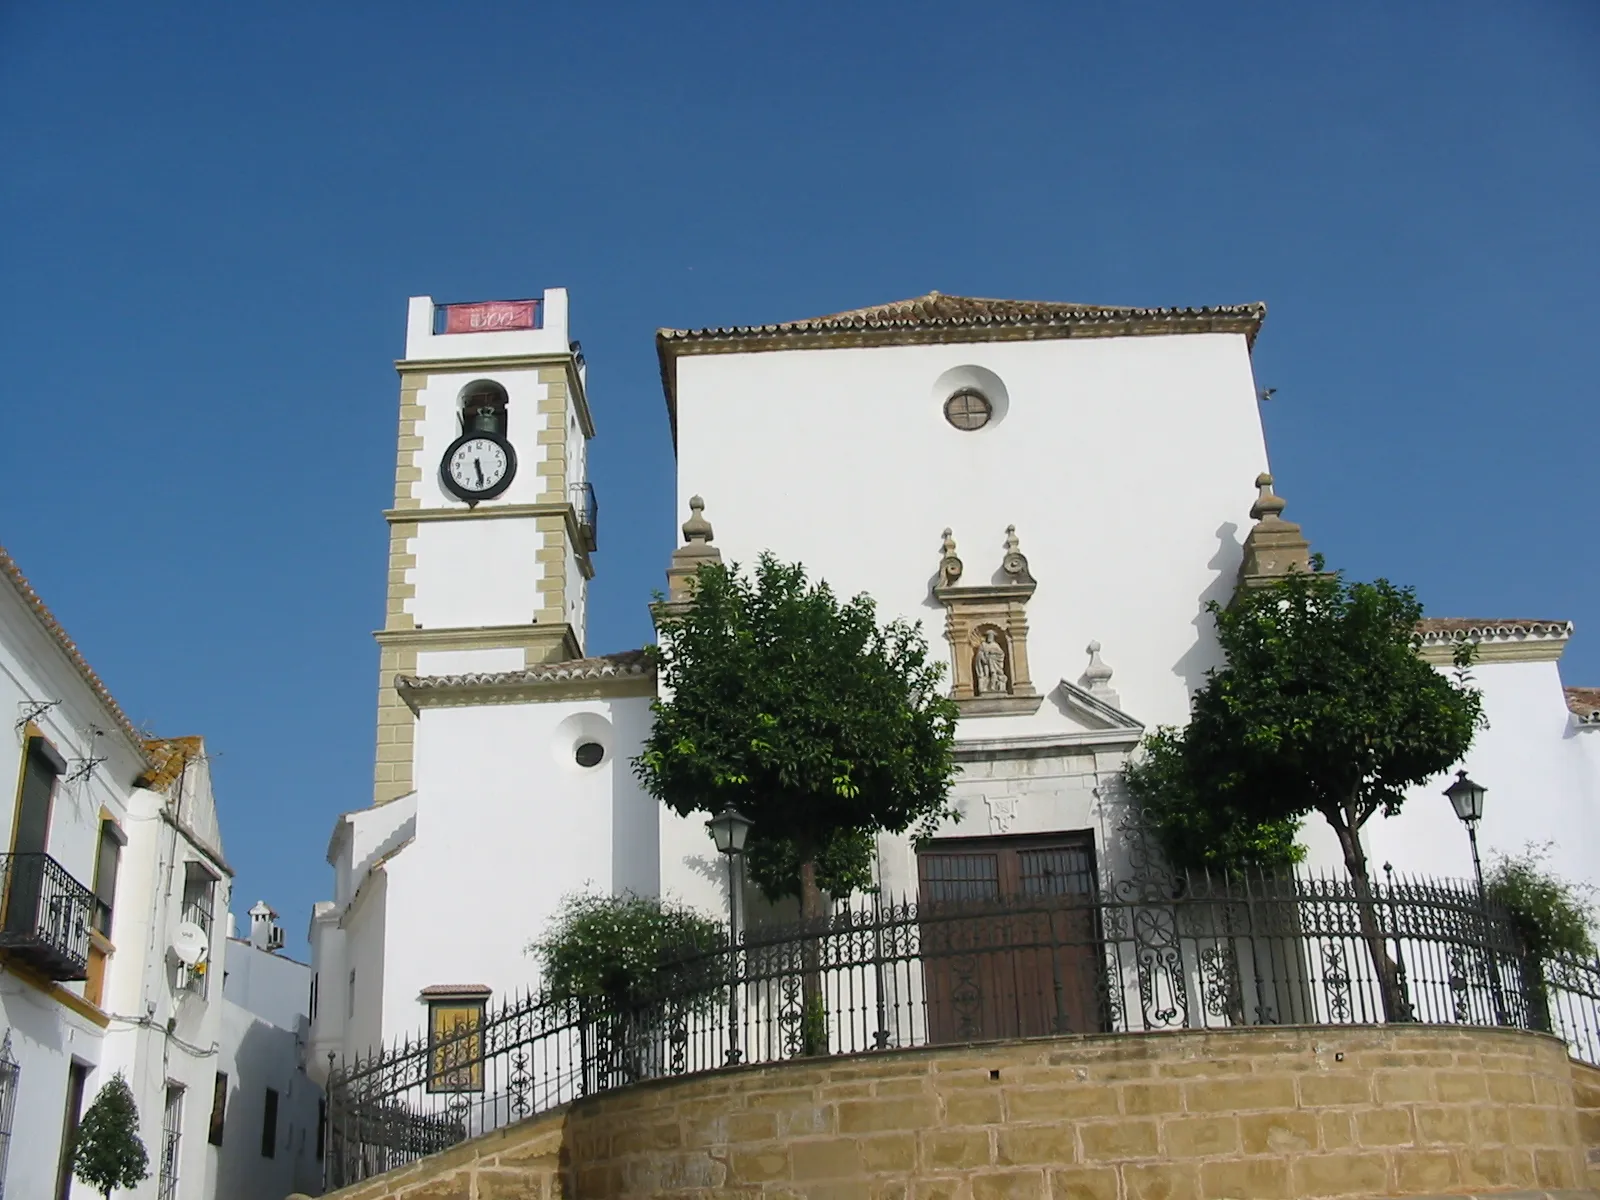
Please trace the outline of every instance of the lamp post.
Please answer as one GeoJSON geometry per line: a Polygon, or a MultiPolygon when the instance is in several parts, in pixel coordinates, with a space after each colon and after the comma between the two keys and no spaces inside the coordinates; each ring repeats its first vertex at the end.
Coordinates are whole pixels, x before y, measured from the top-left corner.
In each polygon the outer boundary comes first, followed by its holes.
{"type": "Polygon", "coordinates": [[[1458,771],[1457,778],[1443,793],[1450,801],[1457,817],[1465,825],[1468,832],[1480,902],[1484,901],[1485,891],[1476,834],[1477,823],[1482,817],[1486,789],[1471,780],[1464,769],[1458,771]]]}
{"type": "Polygon", "coordinates": [[[1494,950],[1490,943],[1486,893],[1476,835],[1477,824],[1482,818],[1486,789],[1469,778],[1465,770],[1461,769],[1452,783],[1443,793],[1449,800],[1457,817],[1466,827],[1469,838],[1480,907],[1483,935],[1483,949],[1489,965],[1491,991],[1497,1024],[1503,1025],[1507,1023],[1503,991],[1494,950]]]}
{"type": "Polygon", "coordinates": [[[754,823],[729,804],[716,816],[705,822],[718,851],[728,858],[730,944],[729,949],[729,993],[727,1065],[737,1065],[743,1056],[738,1043],[738,976],[737,961],[738,915],[738,879],[735,859],[743,852],[749,830],[754,823]]]}

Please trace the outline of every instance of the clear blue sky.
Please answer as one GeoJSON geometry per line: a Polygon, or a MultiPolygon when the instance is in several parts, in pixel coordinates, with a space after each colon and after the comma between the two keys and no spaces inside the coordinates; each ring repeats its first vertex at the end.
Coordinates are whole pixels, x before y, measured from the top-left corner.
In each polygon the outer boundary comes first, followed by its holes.
{"type": "MultiPolygon", "coordinates": [[[[590,649],[638,646],[650,636],[645,604],[673,543],[672,456],[653,351],[654,328],[788,320],[927,292],[1150,305],[1267,301],[1271,311],[1255,355],[1279,486],[1318,550],[1354,576],[1412,583],[1435,615],[1570,617],[1580,629],[1563,665],[1568,683],[1600,685],[1600,582],[1595,531],[1600,297],[1600,4],[1531,3],[563,5],[550,3],[6,4],[0,7],[0,338],[6,411],[0,450],[0,535],[135,720],[165,734],[204,733],[212,751],[239,912],[260,896],[279,908],[295,942],[331,882],[322,858],[334,814],[369,802],[386,531],[405,299],[519,297],[566,285],[590,365],[602,545],[591,608],[590,649]]],[[[1512,803],[1517,780],[1483,780],[1512,803]]]]}

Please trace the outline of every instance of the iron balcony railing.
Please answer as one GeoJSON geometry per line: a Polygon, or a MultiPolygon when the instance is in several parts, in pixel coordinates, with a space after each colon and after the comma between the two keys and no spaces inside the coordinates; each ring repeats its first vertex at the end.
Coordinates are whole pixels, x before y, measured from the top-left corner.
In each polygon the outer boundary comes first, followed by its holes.
{"type": "Polygon", "coordinates": [[[0,892],[4,898],[3,916],[0,920],[0,948],[23,960],[48,977],[60,981],[87,979],[91,924],[97,899],[47,853],[25,853],[0,856],[0,892]]]}
{"type": "Polygon", "coordinates": [[[1001,901],[920,903],[875,901],[809,926],[756,927],[730,945],[687,947],[647,995],[583,1000],[531,993],[505,1001],[446,1034],[423,1035],[338,1066],[330,1072],[326,1160],[329,1186],[351,1183],[572,1099],[645,1079],[816,1055],[856,1054],[910,1046],[1025,1037],[1267,1025],[1351,1025],[1395,1021],[1550,1029],[1564,1035],[1577,1058],[1600,1064],[1600,964],[1529,964],[1503,911],[1485,908],[1469,886],[1413,880],[1359,889],[1345,878],[1157,878],[1093,881],[1089,893],[1025,895],[1001,901]]]}
{"type": "Polygon", "coordinates": [[[597,550],[597,531],[598,505],[593,485],[587,481],[569,485],[569,501],[573,509],[581,540],[586,551],[592,553],[597,550]]]}

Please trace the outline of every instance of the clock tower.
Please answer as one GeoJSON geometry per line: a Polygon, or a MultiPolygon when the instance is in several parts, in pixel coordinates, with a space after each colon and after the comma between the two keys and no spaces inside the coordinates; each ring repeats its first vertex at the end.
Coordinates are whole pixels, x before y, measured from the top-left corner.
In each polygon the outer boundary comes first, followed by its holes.
{"type": "Polygon", "coordinates": [[[383,804],[413,791],[416,716],[394,688],[395,677],[507,672],[584,654],[586,584],[593,574],[596,506],[586,472],[586,447],[594,429],[585,393],[586,367],[577,343],[569,339],[567,292],[549,288],[540,299],[447,304],[416,296],[409,303],[405,356],[396,363],[401,380],[394,501],[384,515],[390,528],[385,626],[379,631],[380,665],[374,804],[383,804]]]}

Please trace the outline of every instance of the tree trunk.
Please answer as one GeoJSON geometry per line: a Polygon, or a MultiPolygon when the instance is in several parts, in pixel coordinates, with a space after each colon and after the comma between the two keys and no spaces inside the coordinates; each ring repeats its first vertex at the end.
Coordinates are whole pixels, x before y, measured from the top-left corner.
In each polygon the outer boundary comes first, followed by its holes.
{"type": "Polygon", "coordinates": [[[1325,812],[1339,840],[1347,870],[1352,880],[1357,898],[1359,927],[1377,973],[1385,1020],[1389,1022],[1412,1020],[1411,1009],[1396,962],[1390,955],[1372,892],[1365,853],[1359,841],[1359,825],[1354,821],[1353,805],[1337,819],[1325,812]]]}
{"type": "MultiPolygon", "coordinates": [[[[820,940],[807,936],[802,945],[802,1007],[799,1043],[801,1054],[807,1057],[826,1054],[828,1047],[827,1021],[820,967],[820,940]]],[[[814,930],[819,930],[825,915],[821,892],[816,881],[816,864],[814,854],[808,854],[800,864],[800,896],[802,924],[808,934],[814,930]]]]}

